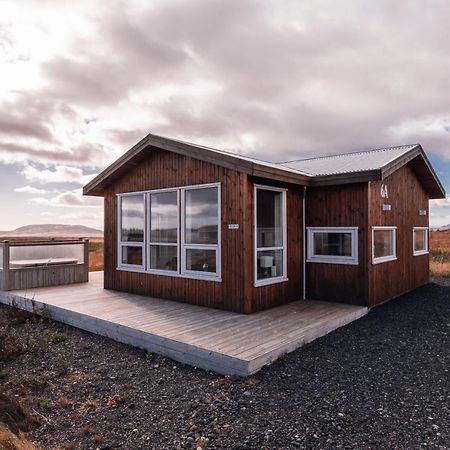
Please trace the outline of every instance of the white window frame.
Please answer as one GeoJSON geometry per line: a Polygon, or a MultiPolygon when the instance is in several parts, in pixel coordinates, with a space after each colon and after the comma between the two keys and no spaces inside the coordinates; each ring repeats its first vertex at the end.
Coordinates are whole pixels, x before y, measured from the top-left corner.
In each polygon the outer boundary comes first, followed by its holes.
{"type": "Polygon", "coordinates": [[[117,268],[127,270],[140,272],[145,270],[146,251],[145,247],[146,237],[146,227],[145,223],[146,209],[146,199],[144,194],[140,192],[135,193],[131,193],[121,194],[118,198],[117,209],[118,221],[117,219],[118,227],[118,237],[117,256],[118,254],[117,268]],[[122,236],[122,198],[126,196],[138,196],[142,195],[143,199],[144,217],[144,225],[143,234],[144,232],[143,242],[123,241],[121,240],[122,236]],[[142,265],[127,264],[123,262],[122,255],[123,257],[123,247],[138,247],[142,249],[142,265]]]}
{"type": "Polygon", "coordinates": [[[162,275],[178,275],[180,272],[180,249],[179,251],[180,243],[180,190],[175,188],[168,189],[162,189],[149,191],[145,194],[147,202],[146,207],[146,226],[148,238],[146,244],[147,253],[146,264],[147,272],[162,275]],[[169,193],[174,191],[177,195],[177,243],[169,243],[151,242],[151,194],[169,193]],[[172,271],[152,268],[150,267],[151,255],[151,246],[169,246],[177,248],[177,271],[172,271]]]}
{"type": "Polygon", "coordinates": [[[429,253],[429,228],[427,227],[413,227],[413,255],[416,256],[424,255],[429,253]],[[425,250],[421,250],[417,251],[415,249],[415,232],[418,231],[425,231],[425,250]]]}
{"type": "Polygon", "coordinates": [[[184,278],[222,282],[221,271],[221,184],[220,182],[203,184],[183,186],[117,194],[118,234],[118,253],[117,270],[146,273],[151,274],[184,278]],[[162,243],[150,242],[150,196],[155,193],[172,192],[177,190],[178,220],[178,240],[177,244],[170,244],[177,247],[177,272],[150,268],[150,245],[166,245],[169,243],[162,243]],[[217,244],[185,244],[185,203],[184,199],[185,195],[185,191],[195,189],[210,188],[217,187],[218,197],[218,240],[217,244]],[[130,243],[121,241],[121,199],[126,196],[135,195],[144,195],[145,220],[144,233],[144,243],[130,243]],[[216,251],[216,273],[210,273],[199,271],[186,270],[186,261],[185,256],[187,248],[200,249],[212,249],[216,251]],[[143,248],[143,266],[122,264],[122,255],[121,248],[126,245],[131,246],[138,246],[143,248]]]}
{"type": "Polygon", "coordinates": [[[397,236],[396,238],[397,230],[397,226],[372,226],[372,264],[378,264],[387,262],[397,260],[397,236]],[[387,231],[393,231],[393,254],[391,255],[375,258],[375,243],[374,234],[376,230],[387,231]]]}
{"type": "Polygon", "coordinates": [[[254,203],[253,213],[254,221],[254,286],[259,287],[282,282],[288,281],[287,274],[287,225],[286,202],[286,195],[287,189],[270,186],[255,184],[253,193],[254,203]],[[265,247],[257,248],[257,191],[259,190],[268,190],[282,193],[282,218],[283,222],[282,227],[282,247],[265,247]],[[257,278],[257,259],[258,251],[270,251],[273,250],[282,250],[283,255],[282,257],[283,271],[281,276],[259,280],[257,278]]]}
{"type": "Polygon", "coordinates": [[[180,188],[181,202],[180,210],[181,212],[181,263],[181,274],[184,275],[201,279],[212,279],[221,280],[221,188],[220,183],[216,183],[206,185],[192,186],[180,188]],[[186,191],[197,189],[211,188],[212,187],[218,187],[218,240],[217,244],[189,244],[185,242],[186,226],[186,213],[185,209],[186,205],[185,198],[186,191]],[[186,269],[186,254],[188,249],[199,250],[214,250],[216,255],[216,273],[211,273],[186,269]]]}
{"type": "Polygon", "coordinates": [[[344,264],[351,265],[359,265],[358,256],[358,227],[307,227],[307,262],[314,263],[344,264]],[[329,255],[320,255],[315,253],[314,240],[314,233],[334,233],[338,234],[345,233],[350,233],[352,241],[351,244],[351,256],[329,255]]]}

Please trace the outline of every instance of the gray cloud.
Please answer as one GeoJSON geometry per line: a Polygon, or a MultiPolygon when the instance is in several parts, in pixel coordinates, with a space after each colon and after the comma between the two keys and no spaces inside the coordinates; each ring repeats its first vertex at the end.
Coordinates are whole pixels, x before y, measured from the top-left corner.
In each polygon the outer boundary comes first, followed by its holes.
{"type": "Polygon", "coordinates": [[[47,123],[51,117],[55,112],[57,105],[41,98],[30,93],[25,93],[16,93],[15,100],[0,102],[0,135],[14,137],[29,137],[53,141],[54,139],[50,131],[47,123]]]}
{"type": "Polygon", "coordinates": [[[42,63],[41,70],[46,82],[39,95],[48,100],[46,120],[33,119],[34,110],[31,106],[30,120],[18,122],[16,113],[0,115],[0,130],[43,139],[51,126],[56,104],[69,104],[72,110],[88,109],[110,140],[110,148],[88,140],[84,148],[57,147],[49,152],[37,146],[27,150],[7,143],[0,148],[43,158],[103,165],[111,160],[111,148],[123,151],[149,131],[236,151],[243,151],[265,159],[282,159],[420,141],[427,150],[448,155],[448,129],[450,118],[450,55],[446,46],[450,39],[450,3],[443,0],[431,0],[425,10],[418,1],[345,2],[345,6],[335,1],[264,3],[241,0],[199,2],[183,0],[173,0],[132,7],[126,2],[98,3],[86,17],[94,30],[92,34],[82,33],[72,42],[69,52],[42,63]],[[120,105],[117,122],[125,111],[123,127],[112,128],[102,122],[102,107],[111,113],[120,105]],[[127,123],[127,108],[131,113],[137,105],[143,117],[137,126],[127,123]],[[159,88],[168,85],[174,87],[166,96],[158,97],[159,88]]]}

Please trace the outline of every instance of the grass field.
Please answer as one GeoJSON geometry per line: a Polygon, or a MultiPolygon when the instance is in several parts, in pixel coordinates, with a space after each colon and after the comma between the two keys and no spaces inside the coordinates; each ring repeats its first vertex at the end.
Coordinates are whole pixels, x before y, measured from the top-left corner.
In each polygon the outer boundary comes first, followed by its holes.
{"type": "Polygon", "coordinates": [[[430,232],[430,271],[432,276],[450,276],[450,230],[446,230],[444,231],[434,231],[430,232]]]}

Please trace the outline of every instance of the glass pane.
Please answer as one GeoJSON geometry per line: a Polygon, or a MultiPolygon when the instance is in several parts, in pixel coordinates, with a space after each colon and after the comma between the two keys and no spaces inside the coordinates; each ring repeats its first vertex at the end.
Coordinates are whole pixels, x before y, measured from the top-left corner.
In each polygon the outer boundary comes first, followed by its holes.
{"type": "Polygon", "coordinates": [[[144,198],[142,194],[137,195],[123,196],[121,200],[121,212],[122,216],[121,220],[122,224],[121,237],[121,241],[134,242],[143,242],[144,234],[144,198]]]}
{"type": "Polygon", "coordinates": [[[24,246],[10,246],[10,268],[32,267],[47,265],[74,264],[84,264],[84,243],[75,244],[63,244],[59,245],[51,244],[43,244],[24,246]]]}
{"type": "Polygon", "coordinates": [[[283,250],[264,250],[257,252],[257,279],[259,280],[283,276],[283,250]]]}
{"type": "Polygon", "coordinates": [[[216,265],[216,250],[192,249],[186,249],[186,269],[195,271],[215,273],[217,272],[216,265]]]}
{"type": "Polygon", "coordinates": [[[335,232],[314,232],[314,255],[322,255],[345,256],[352,257],[352,234],[348,232],[337,233],[335,232]]]}
{"type": "Polygon", "coordinates": [[[278,192],[260,189],[257,189],[257,244],[258,248],[267,247],[281,247],[283,244],[282,225],[282,193],[278,192]]]}
{"type": "Polygon", "coordinates": [[[150,268],[153,269],[171,271],[178,271],[177,264],[177,246],[168,246],[150,245],[150,268]]]}
{"type": "Polygon", "coordinates": [[[206,188],[187,190],[185,192],[185,242],[189,244],[218,244],[218,187],[212,188],[206,188]]]}
{"type": "Polygon", "coordinates": [[[122,248],[122,264],[128,264],[133,265],[142,266],[143,262],[142,255],[142,247],[124,246],[122,248]]]}
{"type": "Polygon", "coordinates": [[[173,192],[167,192],[151,194],[150,199],[151,219],[151,242],[172,243],[177,243],[178,229],[178,210],[177,191],[173,192]]]}
{"type": "Polygon", "coordinates": [[[394,230],[374,230],[374,257],[377,258],[389,256],[393,256],[394,252],[393,243],[393,236],[394,230]]]}
{"type": "Polygon", "coordinates": [[[426,230],[414,230],[414,250],[417,251],[422,251],[427,250],[426,247],[426,230]]]}

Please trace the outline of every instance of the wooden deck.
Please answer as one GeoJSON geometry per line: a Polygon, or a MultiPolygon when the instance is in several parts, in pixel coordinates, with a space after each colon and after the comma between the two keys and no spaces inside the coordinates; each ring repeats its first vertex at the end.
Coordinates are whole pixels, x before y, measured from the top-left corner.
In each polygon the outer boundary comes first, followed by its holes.
{"type": "Polygon", "coordinates": [[[70,325],[166,356],[178,361],[227,375],[248,376],[274,361],[282,355],[359,318],[367,313],[367,307],[308,300],[297,301],[278,307],[250,315],[246,315],[103,289],[103,272],[90,273],[89,283],[8,292],[0,291],[0,302],[38,313],[44,312],[54,319],[70,325]]]}

